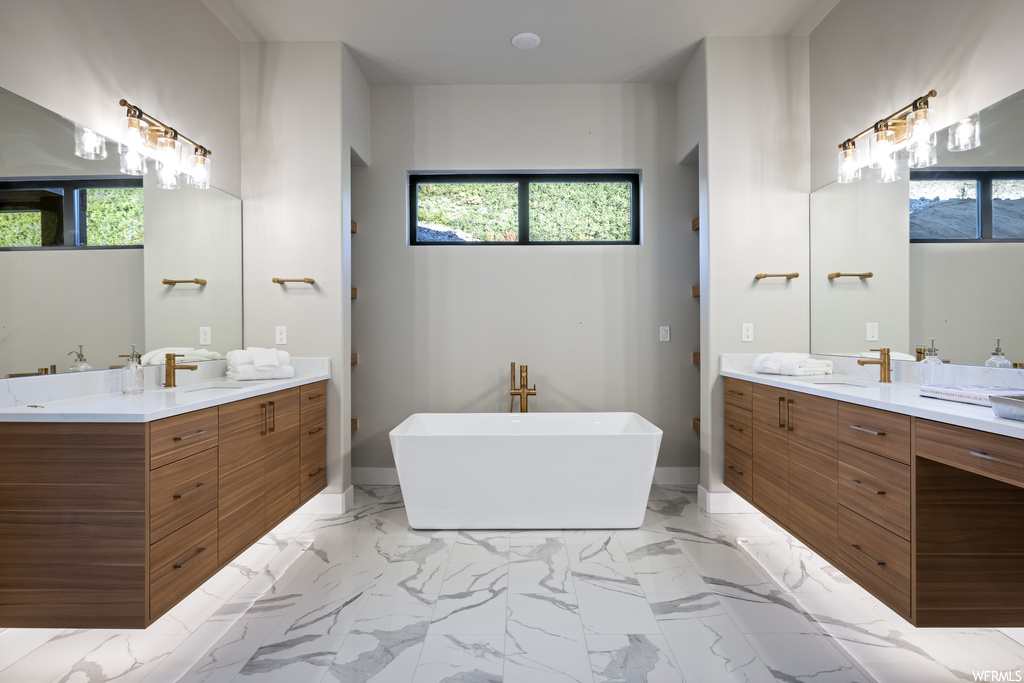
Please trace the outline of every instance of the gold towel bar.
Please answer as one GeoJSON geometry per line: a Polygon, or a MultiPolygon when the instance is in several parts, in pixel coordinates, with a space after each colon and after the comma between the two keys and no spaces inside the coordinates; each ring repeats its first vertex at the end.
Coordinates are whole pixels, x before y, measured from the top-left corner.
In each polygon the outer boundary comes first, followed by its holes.
{"type": "Polygon", "coordinates": [[[173,286],[177,284],[190,283],[204,286],[208,283],[206,279],[197,278],[185,280],[173,280],[164,278],[161,284],[173,286]]]}
{"type": "Polygon", "coordinates": [[[271,282],[278,284],[293,283],[298,283],[315,284],[315,280],[312,278],[288,279],[274,277],[271,282]]]}
{"type": "Polygon", "coordinates": [[[828,279],[832,280],[841,277],[857,277],[863,280],[869,278],[873,277],[873,272],[859,273],[847,273],[835,272],[828,274],[828,279]]]}
{"type": "Polygon", "coordinates": [[[758,280],[775,277],[783,277],[787,279],[787,280],[797,278],[799,277],[799,273],[794,272],[792,273],[779,274],[761,273],[757,274],[753,277],[758,280]]]}

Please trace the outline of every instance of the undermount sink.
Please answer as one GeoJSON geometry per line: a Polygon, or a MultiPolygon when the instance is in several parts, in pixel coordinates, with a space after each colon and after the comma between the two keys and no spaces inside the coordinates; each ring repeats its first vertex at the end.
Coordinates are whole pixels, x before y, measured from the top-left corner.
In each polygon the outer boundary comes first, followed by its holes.
{"type": "Polygon", "coordinates": [[[248,388],[259,383],[247,382],[213,382],[201,384],[179,387],[179,393],[190,393],[202,391],[206,392],[213,391],[234,391],[239,389],[248,388]]]}
{"type": "Polygon", "coordinates": [[[851,387],[864,388],[865,385],[838,380],[823,380],[802,379],[798,380],[801,381],[817,385],[840,386],[846,386],[851,387]]]}

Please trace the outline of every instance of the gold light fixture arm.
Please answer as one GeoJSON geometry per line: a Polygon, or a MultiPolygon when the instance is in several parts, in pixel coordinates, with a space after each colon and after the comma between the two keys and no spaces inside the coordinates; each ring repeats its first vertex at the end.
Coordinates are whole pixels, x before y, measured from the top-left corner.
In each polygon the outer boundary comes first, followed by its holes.
{"type": "Polygon", "coordinates": [[[197,278],[185,280],[174,280],[166,278],[162,280],[162,284],[166,285],[173,286],[177,284],[195,284],[204,286],[208,283],[206,279],[197,278]]]}
{"type": "Polygon", "coordinates": [[[857,273],[850,273],[834,272],[828,274],[828,279],[832,280],[841,277],[857,277],[862,280],[867,279],[873,277],[873,272],[857,273]]]}
{"type": "Polygon", "coordinates": [[[145,121],[151,126],[151,130],[155,128],[158,129],[157,133],[181,140],[191,145],[200,154],[207,157],[212,156],[212,151],[204,146],[179,133],[179,132],[144,112],[139,108],[123,99],[120,99],[119,105],[126,108],[128,115],[145,121]]]}
{"type": "Polygon", "coordinates": [[[906,122],[905,116],[910,112],[926,104],[928,100],[937,96],[937,92],[933,89],[896,112],[870,126],[866,129],[842,142],[838,145],[839,149],[848,149],[858,139],[871,132],[891,126],[895,128],[902,128],[902,131],[896,130],[897,143],[905,132],[906,122]]]}
{"type": "Polygon", "coordinates": [[[766,278],[783,277],[788,280],[800,277],[798,272],[794,272],[792,273],[777,274],[763,273],[755,274],[754,278],[757,280],[765,279],[766,278]]]}

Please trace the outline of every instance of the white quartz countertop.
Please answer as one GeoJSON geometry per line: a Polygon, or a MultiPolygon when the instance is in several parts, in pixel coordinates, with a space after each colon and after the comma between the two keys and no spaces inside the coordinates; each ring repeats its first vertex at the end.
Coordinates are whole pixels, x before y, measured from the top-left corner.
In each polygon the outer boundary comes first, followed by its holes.
{"type": "Polygon", "coordinates": [[[735,367],[727,368],[724,361],[720,373],[724,376],[770,386],[880,409],[921,418],[1012,437],[1024,439],[1024,422],[995,417],[990,407],[955,402],[920,396],[918,384],[893,383],[885,384],[860,376],[834,374],[818,376],[802,377],[762,374],[735,367]]]}
{"type": "Polygon", "coordinates": [[[222,376],[193,381],[170,389],[148,387],[140,394],[125,395],[118,392],[109,392],[52,400],[41,400],[0,409],[0,422],[147,422],[329,379],[330,375],[327,363],[317,366],[296,369],[296,376],[289,379],[236,382],[222,376]]]}

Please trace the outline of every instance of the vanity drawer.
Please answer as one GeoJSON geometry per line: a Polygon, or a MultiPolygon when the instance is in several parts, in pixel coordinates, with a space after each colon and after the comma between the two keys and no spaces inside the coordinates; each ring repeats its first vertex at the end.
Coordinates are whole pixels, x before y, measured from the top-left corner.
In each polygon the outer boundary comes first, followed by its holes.
{"type": "Polygon", "coordinates": [[[216,447],[180,460],[154,471],[150,478],[150,543],[154,543],[206,513],[217,508],[218,501],[218,451],[216,447]]]}
{"type": "Polygon", "coordinates": [[[189,456],[206,450],[218,444],[218,407],[213,407],[155,421],[150,426],[149,444],[150,452],[150,469],[155,469],[189,456]]]}
{"type": "Polygon", "coordinates": [[[327,436],[326,422],[302,430],[301,439],[300,462],[300,503],[304,503],[326,486],[327,479],[326,464],[327,436]]]}
{"type": "Polygon", "coordinates": [[[300,413],[301,425],[304,433],[317,424],[326,421],[327,400],[326,381],[300,386],[300,413]]]}
{"type": "Polygon", "coordinates": [[[752,383],[747,381],[726,377],[724,380],[724,385],[725,403],[748,411],[752,410],[752,383]]]}
{"type": "Polygon", "coordinates": [[[752,413],[748,410],[744,410],[727,403],[725,407],[725,443],[739,450],[748,455],[752,455],[752,438],[753,434],[752,423],[752,413]]]}
{"type": "Polygon", "coordinates": [[[876,597],[906,619],[910,619],[910,543],[841,505],[839,509],[839,547],[840,569],[876,597]]]}
{"type": "Polygon", "coordinates": [[[1018,486],[1024,487],[1024,440],[979,431],[966,428],[919,419],[916,423],[916,455],[980,475],[1018,486]]]}
{"type": "Polygon", "coordinates": [[[724,484],[751,503],[753,499],[752,481],[753,467],[753,461],[750,455],[744,453],[727,443],[725,447],[725,454],[724,484]]]}
{"type": "Polygon", "coordinates": [[[910,465],[910,445],[911,417],[869,407],[846,403],[839,403],[839,441],[910,465]]]}
{"type": "Polygon", "coordinates": [[[845,444],[839,444],[839,502],[851,510],[905,539],[910,540],[910,493],[911,481],[910,466],[899,463],[845,444]]]}
{"type": "Polygon", "coordinates": [[[154,620],[190,593],[214,573],[218,565],[218,513],[213,510],[152,545],[150,552],[150,617],[154,620]]]}

